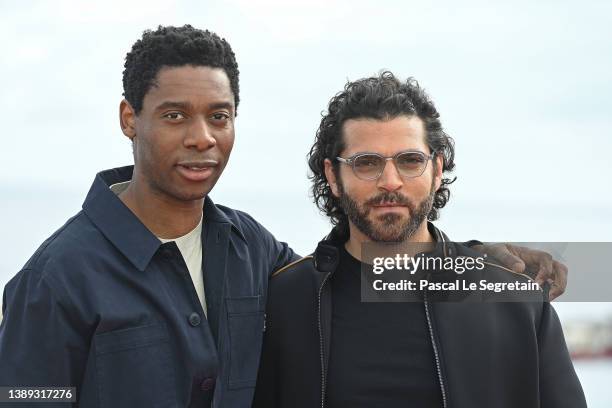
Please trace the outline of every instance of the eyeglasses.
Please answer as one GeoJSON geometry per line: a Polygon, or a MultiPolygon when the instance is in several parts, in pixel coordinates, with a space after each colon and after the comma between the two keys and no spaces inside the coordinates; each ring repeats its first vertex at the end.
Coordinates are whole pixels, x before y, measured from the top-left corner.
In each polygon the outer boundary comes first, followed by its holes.
{"type": "Polygon", "coordinates": [[[390,157],[385,157],[376,153],[360,153],[348,158],[336,157],[337,161],[351,166],[355,176],[363,180],[377,180],[382,174],[387,162],[392,159],[398,172],[403,178],[412,178],[421,176],[424,172],[429,161],[435,157],[435,152],[429,155],[419,151],[402,151],[390,157]]]}

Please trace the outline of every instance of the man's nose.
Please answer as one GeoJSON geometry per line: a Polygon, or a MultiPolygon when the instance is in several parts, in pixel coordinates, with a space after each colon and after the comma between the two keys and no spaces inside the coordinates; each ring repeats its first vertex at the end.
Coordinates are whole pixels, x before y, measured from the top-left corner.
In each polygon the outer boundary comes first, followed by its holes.
{"type": "Polygon", "coordinates": [[[193,125],[189,128],[187,137],[185,139],[184,143],[186,148],[194,148],[198,150],[206,150],[216,145],[216,140],[214,136],[209,123],[203,118],[202,119],[193,120],[193,125]]]}
{"type": "Polygon", "coordinates": [[[403,181],[394,164],[393,160],[387,160],[384,167],[381,175],[377,181],[377,187],[384,190],[389,191],[395,191],[401,188],[403,181]]]}

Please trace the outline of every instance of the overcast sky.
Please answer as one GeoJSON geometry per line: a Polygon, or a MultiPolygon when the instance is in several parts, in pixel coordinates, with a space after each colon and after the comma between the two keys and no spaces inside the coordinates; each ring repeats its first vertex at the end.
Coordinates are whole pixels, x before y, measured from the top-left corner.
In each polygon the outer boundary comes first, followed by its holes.
{"type": "MultiPolygon", "coordinates": [[[[305,156],[328,100],[348,81],[371,75],[386,67],[402,78],[414,75],[428,91],[439,108],[443,125],[456,142],[457,181],[452,187],[452,198],[438,223],[454,240],[512,241],[612,241],[611,133],[612,123],[612,3],[608,1],[515,1],[503,3],[484,1],[400,1],[246,0],[214,1],[111,1],[99,2],[56,1],[3,3],[0,7],[0,43],[3,55],[0,67],[0,107],[3,117],[0,182],[1,226],[0,288],[15,274],[39,244],[81,206],[84,197],[97,171],[132,163],[130,145],[118,126],[118,105],[122,94],[121,79],[125,54],[144,29],[188,23],[217,32],[232,44],[240,66],[241,96],[234,151],[227,169],[211,195],[215,201],[250,212],[274,233],[303,253],[310,252],[329,227],[309,200],[305,156]]],[[[600,312],[611,308],[601,304],[567,308],[600,312]]],[[[570,279],[588,279],[573,269],[570,279]]]]}

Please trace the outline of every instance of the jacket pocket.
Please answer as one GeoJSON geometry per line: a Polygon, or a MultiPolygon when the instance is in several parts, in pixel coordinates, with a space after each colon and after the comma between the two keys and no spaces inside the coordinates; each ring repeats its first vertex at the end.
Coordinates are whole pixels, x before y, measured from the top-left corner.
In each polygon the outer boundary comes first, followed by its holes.
{"type": "Polygon", "coordinates": [[[264,319],[264,309],[261,296],[247,296],[249,297],[225,298],[228,312],[230,342],[229,353],[229,376],[228,389],[237,389],[255,386],[263,337],[264,319]]]}
{"type": "Polygon", "coordinates": [[[146,407],[167,408],[176,406],[176,398],[174,368],[171,358],[167,332],[164,325],[150,325],[101,333],[94,336],[94,341],[96,364],[96,371],[100,408],[146,407]]]}

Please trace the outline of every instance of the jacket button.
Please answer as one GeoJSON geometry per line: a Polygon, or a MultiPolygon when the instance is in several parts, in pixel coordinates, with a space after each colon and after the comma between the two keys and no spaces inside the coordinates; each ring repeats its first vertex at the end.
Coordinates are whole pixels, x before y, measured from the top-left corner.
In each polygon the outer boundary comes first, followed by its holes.
{"type": "Polygon", "coordinates": [[[204,391],[209,391],[213,389],[215,385],[215,381],[216,382],[214,378],[205,378],[202,382],[200,386],[201,390],[204,391]]]}
{"type": "Polygon", "coordinates": [[[190,325],[194,327],[196,327],[200,325],[201,321],[199,314],[194,312],[194,313],[191,314],[188,319],[190,325]]]}

